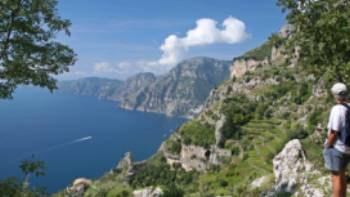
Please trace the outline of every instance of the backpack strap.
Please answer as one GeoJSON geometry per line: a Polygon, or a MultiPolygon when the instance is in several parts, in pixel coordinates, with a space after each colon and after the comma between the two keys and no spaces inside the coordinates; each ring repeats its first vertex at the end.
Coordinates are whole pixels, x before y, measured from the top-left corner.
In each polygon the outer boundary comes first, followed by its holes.
{"type": "Polygon", "coordinates": [[[347,108],[347,114],[350,110],[350,106],[349,105],[345,103],[343,103],[339,104],[347,108]]]}

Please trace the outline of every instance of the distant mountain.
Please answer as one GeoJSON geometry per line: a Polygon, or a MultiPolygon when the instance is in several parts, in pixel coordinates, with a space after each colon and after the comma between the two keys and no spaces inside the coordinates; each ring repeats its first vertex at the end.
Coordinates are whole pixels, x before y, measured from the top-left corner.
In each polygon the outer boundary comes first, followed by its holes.
{"type": "Polygon", "coordinates": [[[118,80],[114,80],[95,78],[88,78],[72,81],[61,82],[59,85],[61,91],[75,94],[95,96],[104,99],[118,101],[121,108],[150,112],[164,113],[170,116],[191,115],[197,113],[209,95],[210,91],[218,85],[229,78],[231,61],[225,61],[204,57],[198,57],[183,61],[167,73],[158,77],[151,73],[141,73],[129,78],[124,82],[118,80]]]}
{"type": "Polygon", "coordinates": [[[136,94],[134,91],[128,92],[130,94],[125,94],[121,107],[129,109],[133,109],[145,111],[164,113],[168,115],[191,115],[195,109],[200,108],[205,101],[212,89],[225,80],[228,79],[230,74],[229,69],[231,62],[229,61],[222,61],[210,58],[200,57],[202,58],[193,58],[182,62],[166,74],[158,77],[154,82],[142,87],[136,94]]]}
{"type": "Polygon", "coordinates": [[[84,78],[76,80],[66,81],[60,81],[58,84],[59,91],[71,94],[77,95],[90,96],[94,96],[103,99],[108,99],[113,95],[117,94],[123,86],[124,82],[120,80],[109,79],[93,77],[87,77],[89,78],[84,78]]]}

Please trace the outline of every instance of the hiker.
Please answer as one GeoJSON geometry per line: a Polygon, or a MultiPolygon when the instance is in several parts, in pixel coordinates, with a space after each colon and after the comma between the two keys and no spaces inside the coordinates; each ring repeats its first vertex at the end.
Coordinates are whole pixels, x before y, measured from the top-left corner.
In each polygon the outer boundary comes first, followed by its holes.
{"type": "Polygon", "coordinates": [[[332,109],[330,113],[329,120],[327,128],[328,132],[323,154],[326,168],[331,171],[333,193],[333,197],[346,197],[346,180],[345,173],[347,165],[350,160],[350,137],[349,124],[348,117],[350,112],[350,108],[347,103],[347,88],[345,84],[341,83],[335,83],[331,89],[331,91],[334,96],[336,101],[336,105],[332,109]]]}

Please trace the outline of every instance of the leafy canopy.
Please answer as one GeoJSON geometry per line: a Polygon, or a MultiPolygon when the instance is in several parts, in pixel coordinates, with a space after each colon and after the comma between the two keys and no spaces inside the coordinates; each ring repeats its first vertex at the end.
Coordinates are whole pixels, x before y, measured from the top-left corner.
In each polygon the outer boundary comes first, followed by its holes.
{"type": "Polygon", "coordinates": [[[282,10],[288,13],[287,18],[289,23],[293,25],[295,29],[294,35],[292,37],[289,42],[290,55],[294,55],[296,48],[299,53],[299,62],[309,71],[318,75],[328,72],[339,81],[342,81],[349,76],[350,66],[350,1],[346,0],[278,0],[278,5],[282,6],[282,10]]]}
{"type": "Polygon", "coordinates": [[[53,76],[68,71],[68,66],[74,64],[76,55],[72,49],[61,43],[55,41],[55,36],[60,32],[70,35],[69,30],[70,22],[58,16],[56,7],[57,5],[57,0],[0,0],[0,98],[10,98],[13,92],[17,86],[22,84],[27,85],[31,84],[37,86],[45,87],[51,90],[56,89],[56,82],[53,76]]]}

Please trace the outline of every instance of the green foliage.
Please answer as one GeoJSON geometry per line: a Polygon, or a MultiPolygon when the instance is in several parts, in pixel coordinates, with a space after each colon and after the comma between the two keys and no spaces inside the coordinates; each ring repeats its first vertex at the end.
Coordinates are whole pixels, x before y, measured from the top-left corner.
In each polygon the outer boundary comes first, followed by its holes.
{"type": "Polygon", "coordinates": [[[166,142],[166,148],[168,152],[169,150],[169,152],[177,155],[180,154],[182,147],[181,141],[177,140],[170,140],[166,142]]]}
{"type": "Polygon", "coordinates": [[[38,188],[31,188],[23,187],[22,183],[20,183],[20,181],[13,177],[2,180],[0,180],[0,196],[3,197],[39,197],[48,196],[44,189],[38,188]]]}
{"type": "Polygon", "coordinates": [[[20,168],[24,174],[24,178],[23,182],[21,182],[16,178],[12,177],[2,180],[0,180],[0,196],[3,197],[23,197],[21,196],[30,197],[38,197],[45,196],[47,195],[44,189],[40,188],[30,188],[29,185],[29,177],[32,173],[36,176],[41,176],[45,175],[44,171],[45,167],[45,165],[43,161],[41,161],[35,160],[34,155],[31,159],[25,160],[21,162],[20,168]]]}
{"type": "Polygon", "coordinates": [[[311,84],[306,82],[301,82],[303,83],[299,83],[297,87],[292,93],[294,98],[293,99],[294,103],[299,104],[299,105],[304,103],[307,99],[309,99],[312,93],[312,86],[311,84]]]}
{"type": "Polygon", "coordinates": [[[45,174],[44,169],[45,171],[45,164],[44,162],[39,160],[35,160],[34,156],[31,157],[33,158],[26,160],[22,161],[21,165],[20,163],[20,168],[26,177],[27,175],[33,174],[38,177],[39,176],[44,176],[45,174]]]}
{"type": "Polygon", "coordinates": [[[196,178],[196,172],[186,172],[182,169],[177,168],[173,170],[164,160],[164,156],[158,155],[150,161],[135,166],[136,174],[130,178],[130,185],[136,188],[141,188],[145,187],[158,185],[165,186],[171,186],[174,182],[178,184],[183,185],[191,184],[196,178]]]}
{"type": "Polygon", "coordinates": [[[132,196],[132,192],[131,190],[127,188],[115,187],[115,188],[108,192],[109,193],[105,196],[108,197],[132,197],[133,195],[132,196]]]}
{"type": "Polygon", "coordinates": [[[350,2],[342,0],[303,1],[301,0],[278,0],[278,4],[282,7],[282,10],[288,12],[287,18],[289,23],[293,25],[297,31],[294,34],[288,43],[289,55],[292,59],[295,54],[295,49],[298,45],[300,56],[300,63],[307,70],[314,74],[320,76],[327,72],[332,73],[334,78],[342,81],[345,79],[349,78],[350,64],[350,19],[350,2]]]}
{"type": "Polygon", "coordinates": [[[161,197],[183,197],[184,195],[184,191],[182,190],[173,183],[174,184],[172,184],[168,186],[163,189],[163,195],[162,193],[161,197]]]}
{"type": "Polygon", "coordinates": [[[264,60],[265,58],[269,58],[271,54],[272,48],[273,46],[271,42],[266,42],[260,46],[250,51],[249,51],[242,56],[234,59],[238,60],[241,59],[246,60],[251,59],[255,60],[260,61],[264,60]]]}
{"type": "Polygon", "coordinates": [[[308,133],[304,128],[302,125],[296,124],[297,125],[293,125],[288,134],[288,138],[289,140],[296,139],[303,139],[307,137],[308,137],[309,134],[308,133]]]}
{"type": "Polygon", "coordinates": [[[248,122],[249,122],[249,120],[253,118],[253,113],[255,110],[255,103],[249,100],[246,96],[242,95],[237,95],[237,96],[227,99],[223,102],[225,103],[222,109],[227,119],[224,126],[224,135],[226,139],[230,139],[231,138],[235,139],[239,139],[240,135],[241,135],[240,131],[240,127],[248,122]]]}
{"type": "Polygon", "coordinates": [[[24,84],[31,84],[37,86],[46,87],[51,90],[56,89],[56,81],[52,76],[68,71],[68,66],[75,62],[75,55],[72,49],[65,45],[55,41],[56,34],[63,31],[69,36],[69,30],[70,22],[61,18],[57,15],[57,0],[1,0],[0,3],[0,91],[0,98],[10,98],[17,85],[24,84]]]}
{"type": "Polygon", "coordinates": [[[200,123],[199,121],[193,120],[185,124],[180,128],[180,133],[182,137],[183,141],[186,145],[193,144],[199,146],[201,146],[207,148],[211,145],[215,143],[215,134],[214,129],[211,125],[207,124],[200,123]]]}

